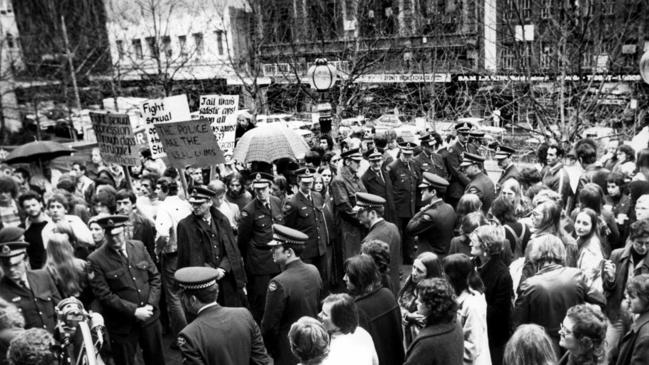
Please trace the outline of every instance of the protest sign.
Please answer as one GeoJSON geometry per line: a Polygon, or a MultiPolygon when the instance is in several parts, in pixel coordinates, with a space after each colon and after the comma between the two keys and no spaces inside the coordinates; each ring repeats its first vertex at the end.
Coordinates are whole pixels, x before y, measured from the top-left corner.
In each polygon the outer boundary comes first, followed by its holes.
{"type": "Polygon", "coordinates": [[[239,95],[205,95],[200,97],[199,111],[200,117],[209,119],[220,148],[225,153],[232,153],[234,149],[236,125],[237,125],[236,112],[238,111],[239,95]]]}
{"type": "Polygon", "coordinates": [[[217,143],[215,136],[211,127],[209,119],[195,119],[186,121],[162,123],[155,124],[155,128],[162,144],[164,147],[171,165],[176,168],[182,169],[189,165],[201,167],[204,167],[224,162],[224,155],[217,143]]]}
{"type": "Polygon", "coordinates": [[[99,113],[90,112],[90,117],[99,148],[103,159],[107,162],[128,166],[136,166],[140,164],[140,157],[139,152],[131,124],[130,117],[125,114],[99,113]]]}
{"type": "Polygon", "coordinates": [[[166,156],[164,148],[160,142],[160,139],[154,127],[156,123],[172,122],[192,119],[191,118],[186,95],[182,94],[161,99],[153,99],[144,101],[140,106],[140,110],[146,128],[146,132],[149,146],[151,150],[153,158],[160,158],[166,156]]]}

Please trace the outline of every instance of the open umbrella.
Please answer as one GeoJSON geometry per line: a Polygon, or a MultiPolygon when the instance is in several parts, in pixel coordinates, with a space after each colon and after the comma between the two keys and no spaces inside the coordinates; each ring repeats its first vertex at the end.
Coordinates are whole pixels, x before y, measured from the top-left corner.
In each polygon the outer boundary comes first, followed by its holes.
{"type": "Polygon", "coordinates": [[[240,162],[261,161],[271,163],[277,159],[286,157],[298,159],[305,155],[309,151],[309,147],[302,137],[293,130],[278,124],[266,124],[254,128],[245,133],[238,142],[233,153],[233,159],[240,162]]]}
{"type": "Polygon", "coordinates": [[[38,161],[44,161],[53,159],[57,157],[64,156],[72,154],[75,150],[53,141],[35,141],[23,145],[16,148],[8,154],[5,162],[10,164],[23,163],[32,163],[38,161]]]}

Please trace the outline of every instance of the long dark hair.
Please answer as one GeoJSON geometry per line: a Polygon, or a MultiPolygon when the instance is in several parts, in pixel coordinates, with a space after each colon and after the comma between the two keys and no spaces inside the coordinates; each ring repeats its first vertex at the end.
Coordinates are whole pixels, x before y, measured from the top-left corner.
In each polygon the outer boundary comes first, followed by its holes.
{"type": "Polygon", "coordinates": [[[372,257],[367,255],[356,255],[346,260],[344,264],[344,271],[354,288],[350,294],[354,296],[358,296],[369,293],[381,287],[381,279],[378,268],[372,257]]]}
{"type": "Polygon", "coordinates": [[[456,295],[460,295],[464,291],[470,288],[480,292],[484,292],[484,284],[475,268],[471,259],[468,255],[461,253],[457,253],[445,257],[443,261],[444,265],[444,270],[449,281],[454,288],[456,295]]]}

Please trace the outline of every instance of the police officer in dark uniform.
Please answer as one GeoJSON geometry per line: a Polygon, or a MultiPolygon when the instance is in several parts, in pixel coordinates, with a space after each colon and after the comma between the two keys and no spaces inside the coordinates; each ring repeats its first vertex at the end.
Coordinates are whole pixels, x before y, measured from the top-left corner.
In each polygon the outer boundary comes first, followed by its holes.
{"type": "Polygon", "coordinates": [[[418,186],[422,189],[422,201],[426,204],[410,221],[405,232],[410,236],[415,237],[417,244],[417,255],[423,252],[432,252],[441,257],[447,255],[450,246],[450,242],[453,237],[456,218],[456,214],[454,208],[450,205],[444,202],[441,198],[449,184],[447,180],[428,172],[423,172],[422,183],[418,186]]]}
{"type": "Polygon", "coordinates": [[[56,325],[56,316],[55,307],[61,299],[60,295],[50,275],[44,270],[28,270],[26,250],[29,244],[22,240],[22,228],[7,227],[0,231],[0,266],[4,275],[0,281],[0,295],[4,300],[17,306],[25,320],[25,328],[39,327],[52,332],[56,325]]]}
{"type": "Polygon", "coordinates": [[[158,307],[161,290],[161,277],[152,259],[141,241],[126,240],[124,228],[129,217],[122,215],[110,215],[95,219],[97,223],[106,230],[106,243],[88,256],[88,277],[93,293],[100,303],[107,330],[110,336],[113,356],[117,364],[134,365],[138,342],[142,348],[144,361],[146,365],[164,364],[165,360],[162,348],[162,329],[159,319],[160,311],[158,307]]]}
{"type": "Polygon", "coordinates": [[[280,199],[270,194],[270,186],[273,179],[272,175],[262,172],[251,174],[255,177],[252,184],[255,194],[255,198],[245,206],[241,213],[241,220],[239,225],[238,246],[243,257],[248,280],[247,290],[249,304],[252,314],[256,321],[260,322],[263,316],[267,288],[269,280],[281,271],[279,266],[273,262],[272,254],[266,245],[272,240],[272,224],[285,222],[280,199]]]}
{"type": "Polygon", "coordinates": [[[485,132],[483,131],[473,129],[469,132],[468,136],[469,136],[467,144],[467,150],[471,153],[482,154],[482,150],[484,150],[484,142],[485,132]]]}
{"type": "Polygon", "coordinates": [[[435,174],[445,179],[449,176],[442,156],[436,152],[442,140],[438,133],[432,132],[433,133],[426,134],[420,137],[422,152],[415,157],[414,156],[414,161],[418,169],[418,173],[421,179],[421,173],[428,172],[435,174]]]}
{"type": "Polygon", "coordinates": [[[460,166],[464,172],[471,180],[465,189],[465,193],[476,194],[480,199],[482,203],[482,211],[487,214],[495,197],[495,187],[492,181],[484,172],[484,157],[469,153],[465,153],[464,158],[460,166]]]}
{"type": "Polygon", "coordinates": [[[511,179],[520,180],[521,175],[518,169],[514,164],[511,157],[515,152],[513,148],[506,146],[499,146],[494,157],[498,163],[498,166],[503,170],[501,175],[497,183],[497,193],[499,193],[502,185],[506,180],[511,179]]]}
{"type": "Polygon", "coordinates": [[[455,124],[457,141],[446,148],[438,151],[443,155],[449,175],[449,186],[445,197],[445,201],[455,208],[459,200],[464,193],[466,187],[471,180],[460,170],[460,164],[463,158],[463,154],[471,151],[476,152],[472,147],[468,145],[468,134],[471,130],[473,126],[470,122],[464,122],[455,124]]]}
{"type": "MultiPolygon", "coordinates": [[[[401,154],[399,158],[391,163],[388,167],[388,172],[392,183],[397,221],[397,225],[402,233],[405,229],[410,219],[415,215],[417,195],[417,185],[419,178],[416,165],[412,159],[414,144],[407,142],[400,145],[401,149],[401,154]]],[[[413,244],[412,240],[404,235],[402,246],[402,256],[405,264],[412,264],[413,244]]]]}
{"type": "Polygon", "coordinates": [[[384,156],[378,149],[374,149],[368,156],[370,166],[361,177],[361,179],[368,193],[376,195],[385,199],[384,210],[384,218],[388,221],[393,223],[397,220],[394,215],[394,199],[393,195],[392,182],[387,171],[387,165],[384,164],[384,156]]]}
{"type": "Polygon", "coordinates": [[[264,365],[269,364],[271,360],[266,351],[259,327],[248,310],[244,308],[232,308],[220,306],[217,302],[219,287],[216,283],[220,273],[215,269],[208,267],[186,267],[176,271],[174,277],[182,291],[181,300],[186,311],[196,318],[181,331],[177,339],[177,343],[183,358],[183,364],[203,364],[207,365],[234,364],[247,364],[264,365]]]}
{"type": "Polygon", "coordinates": [[[273,260],[282,267],[283,271],[269,282],[264,315],[261,326],[262,333],[266,346],[274,360],[276,365],[296,365],[298,361],[291,352],[288,337],[290,326],[302,316],[316,317],[319,312],[319,305],[323,292],[323,283],[316,267],[301,261],[300,256],[304,249],[305,241],[309,238],[303,233],[281,225],[273,225],[273,240],[267,244],[272,247],[273,260]]]}
{"type": "Polygon", "coordinates": [[[284,205],[284,217],[285,225],[289,227],[300,231],[308,236],[301,258],[305,263],[309,263],[315,265],[318,269],[322,278],[328,278],[328,266],[326,260],[328,247],[330,243],[329,232],[329,228],[325,220],[325,202],[321,194],[311,190],[312,188],[314,179],[313,172],[307,168],[303,168],[295,171],[297,177],[298,187],[298,192],[291,197],[284,205]]]}

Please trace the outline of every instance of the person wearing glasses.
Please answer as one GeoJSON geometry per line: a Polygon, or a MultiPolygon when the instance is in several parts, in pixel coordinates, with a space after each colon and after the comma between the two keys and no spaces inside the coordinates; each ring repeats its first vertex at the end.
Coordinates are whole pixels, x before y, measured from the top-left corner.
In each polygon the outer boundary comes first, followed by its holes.
{"type": "Polygon", "coordinates": [[[579,365],[602,364],[604,357],[604,349],[606,330],[606,318],[600,309],[583,303],[569,308],[559,330],[560,340],[559,345],[567,351],[560,360],[558,365],[579,365]]]}

